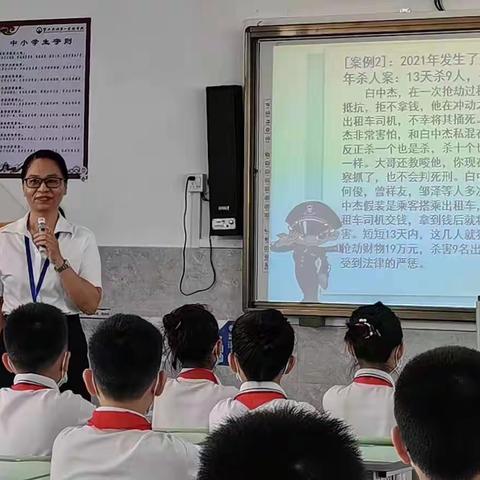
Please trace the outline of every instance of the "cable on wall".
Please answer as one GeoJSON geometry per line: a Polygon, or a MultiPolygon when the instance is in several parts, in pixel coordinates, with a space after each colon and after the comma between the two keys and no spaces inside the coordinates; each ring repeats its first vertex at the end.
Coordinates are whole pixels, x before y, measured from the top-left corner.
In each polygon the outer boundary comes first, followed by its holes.
{"type": "MultiPolygon", "coordinates": [[[[184,197],[183,227],[184,239],[182,253],[182,273],[179,285],[179,290],[182,295],[187,296],[191,296],[195,294],[208,291],[216,284],[217,276],[216,270],[213,261],[213,249],[211,236],[209,233],[209,260],[213,276],[212,281],[208,287],[195,290],[191,292],[186,292],[184,289],[183,284],[186,274],[186,253],[188,240],[187,223],[188,199],[188,186],[189,182],[195,180],[195,177],[188,176],[185,184],[184,197]]],[[[203,195],[202,200],[208,200],[203,195]]]]}

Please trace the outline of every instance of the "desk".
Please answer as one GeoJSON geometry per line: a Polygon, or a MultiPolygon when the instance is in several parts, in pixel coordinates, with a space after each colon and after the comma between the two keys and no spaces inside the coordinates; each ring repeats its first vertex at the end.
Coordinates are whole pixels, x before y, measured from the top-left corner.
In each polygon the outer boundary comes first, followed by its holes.
{"type": "Polygon", "coordinates": [[[412,480],[413,476],[413,468],[402,463],[397,454],[394,447],[385,445],[360,445],[360,449],[363,460],[368,473],[368,479],[373,480],[412,480]]]}
{"type": "Polygon", "coordinates": [[[16,459],[8,457],[0,457],[0,478],[3,480],[46,480],[50,478],[50,461],[46,459],[45,460],[25,459],[16,459]]]}

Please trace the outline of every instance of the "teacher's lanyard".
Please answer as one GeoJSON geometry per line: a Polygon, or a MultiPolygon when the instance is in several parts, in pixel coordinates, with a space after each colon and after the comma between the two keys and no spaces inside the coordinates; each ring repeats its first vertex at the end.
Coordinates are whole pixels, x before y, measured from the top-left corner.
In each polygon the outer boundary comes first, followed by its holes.
{"type": "MultiPolygon", "coordinates": [[[[43,284],[50,262],[48,258],[45,261],[41,270],[37,285],[36,283],[35,285],[34,272],[31,251],[30,246],[30,242],[29,238],[25,235],[25,245],[29,278],[30,289],[33,303],[36,303],[39,294],[43,284]]],[[[58,233],[55,235],[58,240],[58,233]]]]}

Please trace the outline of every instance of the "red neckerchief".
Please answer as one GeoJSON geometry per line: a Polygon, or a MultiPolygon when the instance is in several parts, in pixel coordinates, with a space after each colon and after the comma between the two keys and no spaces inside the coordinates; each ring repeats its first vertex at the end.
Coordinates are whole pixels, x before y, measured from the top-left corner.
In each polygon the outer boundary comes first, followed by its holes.
{"type": "Polygon", "coordinates": [[[20,382],[11,386],[11,390],[18,391],[36,391],[49,389],[49,387],[42,385],[25,382],[20,382]]]}
{"type": "Polygon", "coordinates": [[[234,399],[237,400],[249,409],[252,410],[257,408],[274,400],[281,399],[285,399],[286,401],[286,396],[280,392],[274,391],[246,391],[238,394],[234,399]]]}
{"type": "Polygon", "coordinates": [[[199,368],[193,368],[193,369],[183,372],[178,375],[178,378],[198,380],[207,380],[212,382],[218,385],[218,381],[216,377],[213,372],[207,369],[199,368]]]}
{"type": "Polygon", "coordinates": [[[151,430],[151,424],[144,418],[138,414],[124,411],[96,410],[88,423],[89,426],[102,430],[151,430]]]}
{"type": "Polygon", "coordinates": [[[353,380],[354,383],[375,386],[383,386],[391,388],[393,388],[393,384],[389,381],[385,379],[378,377],[370,375],[360,375],[353,380]]]}

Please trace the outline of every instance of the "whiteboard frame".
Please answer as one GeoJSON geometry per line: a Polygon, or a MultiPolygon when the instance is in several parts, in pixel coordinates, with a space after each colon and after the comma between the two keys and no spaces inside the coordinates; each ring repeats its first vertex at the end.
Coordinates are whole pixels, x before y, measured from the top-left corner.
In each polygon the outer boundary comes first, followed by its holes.
{"type": "MultiPolygon", "coordinates": [[[[244,37],[245,125],[244,207],[243,287],[242,294],[244,310],[268,308],[277,308],[287,315],[296,316],[348,317],[358,305],[309,303],[291,303],[256,301],[256,295],[256,214],[256,171],[255,162],[257,151],[256,139],[257,121],[255,113],[257,104],[259,47],[262,40],[309,40],[350,36],[352,37],[392,35],[411,35],[441,33],[465,33],[480,32],[480,16],[462,16],[458,17],[425,18],[317,23],[271,24],[251,26],[246,28],[244,37]]],[[[392,308],[401,319],[422,320],[475,322],[475,308],[404,307],[400,306],[392,308]]]]}

